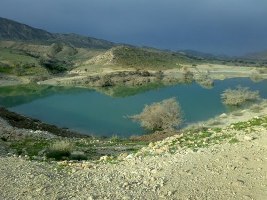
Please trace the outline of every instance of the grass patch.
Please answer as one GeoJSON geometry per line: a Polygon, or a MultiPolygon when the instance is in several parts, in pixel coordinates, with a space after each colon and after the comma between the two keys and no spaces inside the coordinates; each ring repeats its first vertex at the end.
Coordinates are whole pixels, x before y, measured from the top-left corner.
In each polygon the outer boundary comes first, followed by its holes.
{"type": "Polygon", "coordinates": [[[176,151],[178,147],[193,149],[191,150],[196,151],[200,148],[205,148],[215,144],[219,144],[223,142],[228,140],[232,142],[236,141],[234,140],[233,139],[234,135],[230,134],[222,133],[222,129],[220,128],[212,128],[214,129],[199,131],[201,132],[191,131],[186,133],[181,137],[171,142],[173,143],[170,146],[171,153],[177,152],[176,151]]]}
{"type": "Polygon", "coordinates": [[[267,122],[267,117],[263,117],[261,118],[254,118],[248,121],[244,122],[239,122],[232,124],[233,129],[237,130],[241,130],[251,127],[256,126],[260,126],[263,125],[264,127],[267,122]]]}
{"type": "Polygon", "coordinates": [[[155,49],[140,48],[121,46],[122,47],[118,47],[113,50],[114,58],[115,63],[121,66],[126,66],[145,69],[144,68],[144,67],[147,69],[151,68],[152,69],[165,69],[177,67],[177,68],[180,67],[180,64],[188,63],[192,64],[194,63],[198,63],[201,61],[194,59],[190,58],[185,55],[173,52],[155,50],[155,49]]]}
{"type": "Polygon", "coordinates": [[[46,156],[49,158],[54,158],[56,160],[60,160],[65,159],[69,157],[70,157],[71,153],[72,152],[74,147],[72,143],[68,141],[58,141],[49,146],[47,152],[46,156]]]}
{"type": "Polygon", "coordinates": [[[36,156],[43,150],[49,146],[49,141],[43,139],[39,139],[37,140],[29,137],[21,140],[16,141],[12,141],[11,145],[10,143],[10,148],[14,150],[15,150],[18,155],[28,155],[31,159],[31,157],[36,156]]]}

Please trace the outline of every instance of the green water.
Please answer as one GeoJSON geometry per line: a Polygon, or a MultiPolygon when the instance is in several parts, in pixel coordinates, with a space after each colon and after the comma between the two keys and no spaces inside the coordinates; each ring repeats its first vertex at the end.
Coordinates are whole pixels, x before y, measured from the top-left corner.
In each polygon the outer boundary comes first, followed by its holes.
{"type": "Polygon", "coordinates": [[[140,113],[145,105],[160,101],[167,98],[176,97],[180,104],[183,111],[184,119],[184,125],[195,122],[205,120],[227,111],[227,107],[222,104],[220,99],[220,95],[225,89],[239,85],[249,87],[253,90],[259,90],[262,98],[267,98],[267,80],[255,83],[248,79],[240,78],[238,79],[230,79],[222,81],[216,81],[213,89],[205,89],[194,83],[189,85],[176,85],[151,89],[131,96],[127,96],[119,97],[118,93],[115,97],[111,97],[93,90],[83,89],[76,89],[41,86],[27,87],[22,88],[16,87],[0,88],[0,105],[8,108],[13,111],[35,118],[39,119],[45,122],[72,129],[85,134],[90,134],[100,136],[109,136],[116,135],[126,137],[133,135],[138,135],[146,133],[137,123],[133,122],[125,116],[133,115],[140,113]]]}

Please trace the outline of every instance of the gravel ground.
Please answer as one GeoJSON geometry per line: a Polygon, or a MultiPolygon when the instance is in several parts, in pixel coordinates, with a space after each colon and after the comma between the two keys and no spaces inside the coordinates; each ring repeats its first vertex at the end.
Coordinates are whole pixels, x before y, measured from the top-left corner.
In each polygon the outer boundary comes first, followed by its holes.
{"type": "MultiPolygon", "coordinates": [[[[135,156],[130,154],[120,162],[113,164],[106,159],[107,162],[94,163],[86,162],[77,163],[67,162],[45,162],[31,161],[26,158],[22,158],[14,156],[0,156],[0,199],[102,199],[196,199],[254,199],[265,200],[267,196],[267,132],[266,128],[261,127],[248,134],[245,135],[240,132],[239,138],[240,142],[233,144],[226,143],[211,146],[200,150],[196,152],[186,149],[180,149],[175,154],[163,153],[159,155],[147,156],[135,156]]],[[[151,146],[146,148],[151,150],[151,146]]]]}

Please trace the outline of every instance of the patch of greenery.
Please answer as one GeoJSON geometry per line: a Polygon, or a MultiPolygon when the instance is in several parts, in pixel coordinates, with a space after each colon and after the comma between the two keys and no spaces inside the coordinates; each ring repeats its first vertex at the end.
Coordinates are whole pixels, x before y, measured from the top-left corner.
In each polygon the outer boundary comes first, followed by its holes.
{"type": "Polygon", "coordinates": [[[213,131],[218,133],[222,131],[222,128],[220,128],[216,127],[212,129],[213,131]]]}
{"type": "Polygon", "coordinates": [[[12,141],[11,145],[10,143],[10,148],[16,151],[18,155],[27,155],[30,157],[37,156],[39,153],[40,152],[49,146],[49,141],[48,141],[44,139],[34,139],[29,137],[24,139],[16,141],[12,141]]]}
{"type": "Polygon", "coordinates": [[[72,152],[74,147],[72,143],[68,141],[63,140],[61,141],[57,141],[48,147],[46,155],[49,158],[54,158],[56,160],[61,160],[68,159],[69,156],[70,158],[71,152],[72,152]]]}
{"type": "Polygon", "coordinates": [[[228,134],[222,134],[220,131],[222,130],[219,128],[214,128],[214,129],[207,131],[209,130],[200,131],[202,132],[188,132],[186,133],[181,137],[173,141],[170,148],[171,150],[171,152],[175,152],[178,146],[183,147],[189,148],[195,151],[196,151],[200,148],[204,148],[215,144],[218,144],[224,141],[228,140],[232,140],[233,136],[234,135],[228,134]]]}
{"type": "Polygon", "coordinates": [[[265,125],[267,122],[267,117],[263,117],[261,118],[254,118],[248,121],[244,122],[239,122],[232,124],[233,129],[238,130],[240,130],[255,126],[265,125]]]}
{"type": "Polygon", "coordinates": [[[118,47],[114,49],[113,53],[114,55],[114,59],[115,63],[121,66],[126,66],[138,68],[142,68],[147,67],[145,68],[160,69],[165,69],[169,68],[180,67],[180,64],[189,63],[196,63],[196,60],[188,57],[182,54],[166,51],[161,51],[153,49],[139,48],[124,46],[120,47],[118,47]]]}
{"type": "Polygon", "coordinates": [[[53,74],[56,74],[66,72],[68,68],[70,68],[72,65],[72,63],[64,60],[53,59],[49,58],[51,59],[40,59],[40,64],[48,70],[53,74]]]}
{"type": "Polygon", "coordinates": [[[1,48],[0,46],[0,58],[2,62],[4,61],[10,64],[11,65],[17,63],[31,63],[38,64],[38,60],[35,58],[26,54],[26,53],[20,50],[11,49],[7,48],[1,48]]]}
{"type": "Polygon", "coordinates": [[[0,62],[0,73],[9,74],[13,73],[12,72],[12,68],[10,66],[2,65],[0,62]]]}

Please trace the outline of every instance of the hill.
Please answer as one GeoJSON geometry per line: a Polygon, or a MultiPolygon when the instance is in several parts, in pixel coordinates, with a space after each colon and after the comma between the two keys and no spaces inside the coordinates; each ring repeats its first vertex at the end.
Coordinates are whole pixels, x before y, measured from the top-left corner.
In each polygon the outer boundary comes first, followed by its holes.
{"type": "Polygon", "coordinates": [[[94,38],[90,37],[82,36],[75,34],[68,34],[50,33],[44,30],[35,28],[18,22],[0,17],[0,40],[23,41],[41,44],[50,44],[58,42],[64,43],[71,46],[79,48],[89,48],[104,49],[108,49],[116,45],[111,42],[104,40],[94,38]]]}
{"type": "MultiPolygon", "coordinates": [[[[242,59],[222,58],[199,52],[191,51],[181,51],[177,52],[166,50],[162,50],[149,47],[139,47],[131,45],[125,45],[117,44],[105,40],[73,34],[51,33],[44,30],[35,28],[9,19],[0,18],[0,73],[2,74],[19,76],[25,78],[30,81],[37,82],[49,79],[54,75],[66,78],[71,78],[68,76],[76,76],[74,82],[81,82],[81,78],[77,75],[88,76],[92,74],[101,76],[107,73],[118,71],[138,71],[143,70],[162,71],[172,69],[181,70],[181,77],[184,78],[185,74],[192,76],[189,72],[188,67],[193,69],[197,66],[205,64],[240,66],[266,66],[266,61],[242,59]]],[[[145,81],[151,81],[149,77],[145,77],[145,81]]],[[[134,75],[127,79],[135,79],[134,75]]],[[[106,86],[106,80],[103,80],[105,84],[106,86]]],[[[173,81],[172,77],[169,81],[173,81]]],[[[70,84],[74,84],[72,80],[70,84]]]]}
{"type": "Polygon", "coordinates": [[[267,50],[259,52],[257,52],[248,54],[244,56],[244,58],[254,60],[262,60],[267,61],[267,50]]]}
{"type": "Polygon", "coordinates": [[[48,40],[55,39],[54,35],[50,33],[40,29],[33,28],[27,25],[16,22],[8,19],[2,18],[0,18],[0,40],[28,40],[26,41],[33,40],[31,41],[38,40],[48,40]]]}
{"type": "Polygon", "coordinates": [[[35,74],[46,75],[50,73],[54,74],[68,71],[81,66],[92,67],[97,69],[107,65],[127,67],[131,67],[141,69],[151,68],[160,69],[177,67],[184,63],[190,64],[199,62],[203,60],[193,56],[188,56],[181,53],[160,50],[147,47],[142,48],[129,45],[120,45],[104,40],[73,34],[50,33],[44,30],[35,28],[9,19],[0,18],[0,50],[1,54],[0,61],[0,72],[10,73],[17,75],[33,75],[35,74]]]}
{"type": "Polygon", "coordinates": [[[75,34],[70,34],[50,33],[44,30],[35,28],[18,22],[0,17],[0,73],[14,74],[19,76],[40,74],[40,76],[46,76],[51,73],[54,74],[63,72],[71,69],[84,60],[89,59],[115,46],[115,44],[111,42],[90,37],[82,36],[75,34]]]}

